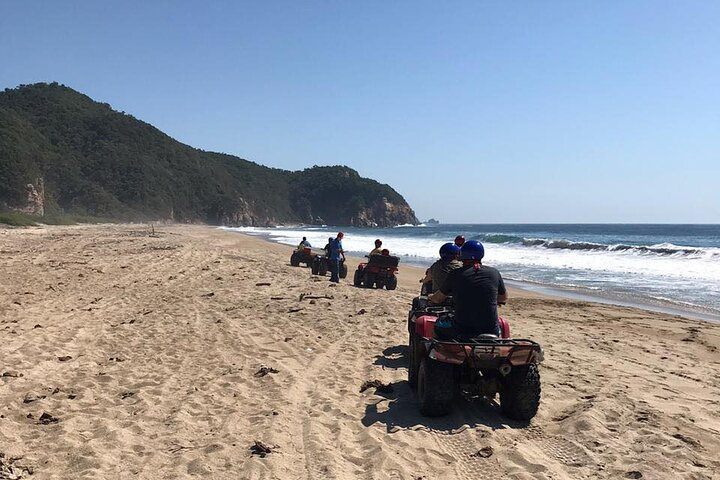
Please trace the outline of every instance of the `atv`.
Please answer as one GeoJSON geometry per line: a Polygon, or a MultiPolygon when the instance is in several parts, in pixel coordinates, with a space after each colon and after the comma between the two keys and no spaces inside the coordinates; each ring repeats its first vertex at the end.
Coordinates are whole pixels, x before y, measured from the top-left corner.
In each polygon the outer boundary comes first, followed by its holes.
{"type": "MultiPolygon", "coordinates": [[[[313,259],[311,266],[311,270],[312,274],[316,275],[325,276],[330,269],[329,259],[326,255],[322,254],[317,254],[313,259]]],[[[340,278],[346,278],[348,273],[348,269],[343,259],[340,260],[339,275],[340,278]]]]}
{"type": "Polygon", "coordinates": [[[307,267],[311,267],[314,257],[318,255],[318,254],[312,251],[310,247],[306,247],[301,250],[294,250],[290,258],[290,264],[295,267],[300,266],[300,263],[305,263],[307,267]]]}
{"type": "Polygon", "coordinates": [[[442,416],[451,412],[453,399],[458,391],[472,398],[479,397],[494,400],[499,392],[501,411],[512,420],[528,421],[536,415],[539,406],[541,389],[538,365],[543,359],[543,351],[540,345],[532,340],[511,338],[509,324],[503,317],[498,317],[501,335],[482,334],[474,338],[458,340],[439,340],[435,334],[435,324],[440,316],[453,312],[452,304],[429,305],[426,298],[418,297],[413,302],[408,321],[409,337],[409,357],[408,378],[411,388],[417,390],[420,412],[426,416],[442,416]]]}
{"type": "Polygon", "coordinates": [[[367,263],[360,263],[355,271],[353,284],[357,287],[376,288],[382,289],[384,287],[388,290],[394,290],[397,286],[397,280],[396,273],[398,270],[399,258],[395,256],[385,255],[369,255],[367,263]]]}

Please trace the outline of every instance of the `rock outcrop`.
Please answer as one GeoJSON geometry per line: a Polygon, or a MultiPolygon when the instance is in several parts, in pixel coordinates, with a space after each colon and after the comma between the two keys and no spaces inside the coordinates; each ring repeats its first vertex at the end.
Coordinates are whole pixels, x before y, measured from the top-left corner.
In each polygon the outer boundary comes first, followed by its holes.
{"type": "Polygon", "coordinates": [[[370,208],[361,209],[358,214],[350,219],[350,224],[359,227],[391,227],[406,224],[415,224],[419,223],[413,211],[407,204],[403,205],[396,204],[389,202],[387,198],[383,197],[375,202],[370,208]]]}
{"type": "Polygon", "coordinates": [[[37,178],[35,184],[30,183],[26,185],[27,195],[27,200],[26,205],[18,210],[24,213],[27,213],[31,215],[43,217],[45,213],[45,191],[43,178],[37,178]]]}

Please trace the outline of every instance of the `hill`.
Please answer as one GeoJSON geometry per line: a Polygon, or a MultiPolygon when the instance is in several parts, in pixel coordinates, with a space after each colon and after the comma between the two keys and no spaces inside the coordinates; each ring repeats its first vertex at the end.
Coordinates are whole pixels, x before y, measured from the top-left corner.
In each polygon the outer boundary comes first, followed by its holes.
{"type": "Polygon", "coordinates": [[[0,93],[0,207],[40,214],[63,213],[126,220],[164,219],[238,225],[268,225],[293,222],[365,226],[387,226],[417,222],[414,212],[400,195],[391,187],[360,176],[355,170],[344,166],[315,167],[295,172],[266,167],[231,155],[203,151],[178,142],[151,125],[62,85],[41,83],[21,86],[0,93]]]}

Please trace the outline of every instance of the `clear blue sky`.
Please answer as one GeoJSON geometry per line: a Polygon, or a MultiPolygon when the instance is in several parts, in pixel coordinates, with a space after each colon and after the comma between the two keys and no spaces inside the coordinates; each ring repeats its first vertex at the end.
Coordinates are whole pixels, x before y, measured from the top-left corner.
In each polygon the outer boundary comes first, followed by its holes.
{"type": "Polygon", "coordinates": [[[0,88],[41,81],[58,81],[154,125],[180,141],[202,149],[234,154],[267,165],[295,170],[314,165],[344,164],[392,186],[405,196],[421,218],[435,217],[447,222],[720,222],[720,1],[451,1],[209,1],[61,1],[3,0],[0,11],[0,88]]]}

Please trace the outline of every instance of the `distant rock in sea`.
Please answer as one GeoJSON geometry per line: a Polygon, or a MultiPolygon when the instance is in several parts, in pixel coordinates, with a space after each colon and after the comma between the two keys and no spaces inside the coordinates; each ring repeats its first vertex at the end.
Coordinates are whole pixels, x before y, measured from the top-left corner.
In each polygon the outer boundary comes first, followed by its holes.
{"type": "Polygon", "coordinates": [[[440,221],[433,218],[429,218],[425,223],[427,225],[436,225],[440,224],[440,221]]]}

